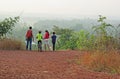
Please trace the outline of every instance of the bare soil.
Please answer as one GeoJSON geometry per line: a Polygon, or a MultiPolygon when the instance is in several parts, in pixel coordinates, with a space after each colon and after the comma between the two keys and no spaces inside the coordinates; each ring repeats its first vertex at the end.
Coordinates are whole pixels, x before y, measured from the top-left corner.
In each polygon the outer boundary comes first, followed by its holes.
{"type": "Polygon", "coordinates": [[[0,79],[120,79],[120,74],[117,74],[115,75],[102,72],[95,72],[90,70],[84,69],[86,68],[79,66],[81,65],[76,64],[71,61],[72,60],[83,54],[85,54],[78,51],[64,51],[46,52],[28,51],[6,51],[0,50],[0,79]]]}

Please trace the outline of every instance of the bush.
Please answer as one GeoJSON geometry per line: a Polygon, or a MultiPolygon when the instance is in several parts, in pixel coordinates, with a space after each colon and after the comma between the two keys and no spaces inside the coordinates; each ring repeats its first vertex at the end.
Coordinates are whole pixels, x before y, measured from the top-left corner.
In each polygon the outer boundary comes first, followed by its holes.
{"type": "Polygon", "coordinates": [[[22,42],[14,39],[1,39],[0,42],[0,50],[21,50],[25,48],[25,47],[22,42]]]}
{"type": "Polygon", "coordinates": [[[93,53],[85,53],[84,56],[80,58],[80,64],[90,69],[101,72],[117,73],[120,73],[120,55],[117,51],[103,52],[97,51],[99,52],[93,53]]]}

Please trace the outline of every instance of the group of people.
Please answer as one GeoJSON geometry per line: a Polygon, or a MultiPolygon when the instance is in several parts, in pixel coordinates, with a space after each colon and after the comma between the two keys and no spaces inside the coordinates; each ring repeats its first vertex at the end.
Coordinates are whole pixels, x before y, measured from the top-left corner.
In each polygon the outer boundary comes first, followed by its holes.
{"type": "MultiPolygon", "coordinates": [[[[42,31],[38,31],[37,36],[36,34],[36,39],[38,43],[38,51],[43,51],[42,44],[42,40],[44,43],[44,50],[45,52],[48,48],[49,52],[51,49],[49,43],[50,35],[48,31],[49,30],[45,30],[45,34],[43,36],[41,32],[42,31]]],[[[29,30],[27,30],[26,35],[26,42],[27,40],[26,45],[26,50],[32,50],[32,41],[34,41],[34,39],[32,31],[32,27],[29,27],[29,30]],[[29,48],[28,49],[28,47],[29,47],[29,48]]],[[[51,37],[52,41],[52,50],[55,51],[55,45],[57,36],[56,35],[54,31],[51,37]]]]}

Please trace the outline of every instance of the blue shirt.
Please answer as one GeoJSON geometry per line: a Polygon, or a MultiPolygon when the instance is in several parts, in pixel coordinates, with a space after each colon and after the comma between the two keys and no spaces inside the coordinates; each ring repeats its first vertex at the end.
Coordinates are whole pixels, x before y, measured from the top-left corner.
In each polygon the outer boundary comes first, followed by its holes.
{"type": "Polygon", "coordinates": [[[54,33],[51,38],[52,38],[52,42],[56,42],[56,39],[57,37],[54,33]]]}

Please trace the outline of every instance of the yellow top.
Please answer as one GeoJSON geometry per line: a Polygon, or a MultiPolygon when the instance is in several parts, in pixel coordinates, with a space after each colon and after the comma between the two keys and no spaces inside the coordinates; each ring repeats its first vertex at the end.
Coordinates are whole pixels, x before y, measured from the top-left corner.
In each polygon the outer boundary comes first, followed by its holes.
{"type": "Polygon", "coordinates": [[[42,40],[42,34],[40,33],[39,32],[36,36],[36,38],[38,41],[42,40]]]}

